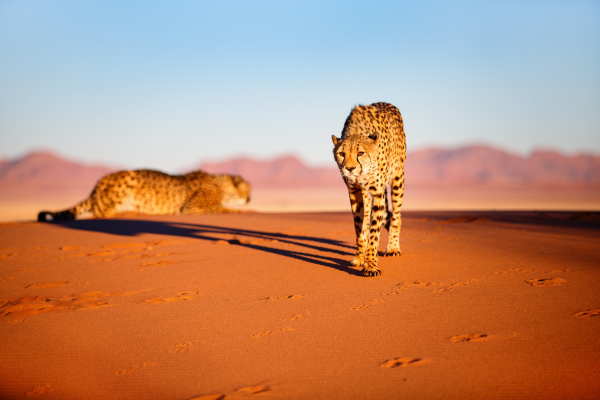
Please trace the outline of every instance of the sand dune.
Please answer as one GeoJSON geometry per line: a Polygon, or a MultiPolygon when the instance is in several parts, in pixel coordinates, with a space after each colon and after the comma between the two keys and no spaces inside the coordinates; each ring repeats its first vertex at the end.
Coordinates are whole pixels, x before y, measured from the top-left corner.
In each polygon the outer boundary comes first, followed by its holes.
{"type": "Polygon", "coordinates": [[[199,216],[123,216],[115,219],[76,221],[60,225],[36,223],[0,223],[0,399],[424,399],[595,399],[600,391],[600,276],[598,260],[600,217],[598,213],[405,212],[402,236],[402,258],[380,259],[382,277],[366,278],[348,265],[354,250],[351,214],[333,213],[203,215],[199,216]]]}

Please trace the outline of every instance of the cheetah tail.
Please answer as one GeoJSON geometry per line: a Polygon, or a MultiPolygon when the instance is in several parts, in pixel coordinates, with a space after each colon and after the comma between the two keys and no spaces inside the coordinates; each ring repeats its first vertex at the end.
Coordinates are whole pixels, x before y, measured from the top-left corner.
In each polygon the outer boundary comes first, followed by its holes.
{"type": "Polygon", "coordinates": [[[92,204],[91,199],[89,196],[88,198],[79,203],[73,207],[69,209],[62,211],[55,212],[45,211],[41,211],[38,215],[38,222],[49,222],[68,221],[75,220],[79,216],[86,212],[92,212],[92,204]]]}

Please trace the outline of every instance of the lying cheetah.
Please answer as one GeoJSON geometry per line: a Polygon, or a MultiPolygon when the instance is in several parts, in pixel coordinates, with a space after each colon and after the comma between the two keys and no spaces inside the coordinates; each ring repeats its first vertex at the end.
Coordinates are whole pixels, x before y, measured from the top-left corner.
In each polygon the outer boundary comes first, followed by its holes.
{"type": "Polygon", "coordinates": [[[343,178],[348,188],[357,239],[357,250],[355,256],[351,262],[351,266],[362,266],[362,275],[367,276],[376,276],[381,274],[378,264],[378,250],[381,228],[385,225],[389,227],[389,241],[384,256],[400,256],[401,252],[399,244],[401,221],[401,208],[404,190],[404,165],[406,153],[406,142],[401,114],[395,106],[385,103],[375,103],[368,106],[358,106],[353,109],[345,122],[341,138],[332,137],[334,145],[333,153],[343,178]],[[391,187],[392,212],[389,216],[387,200],[387,186],[391,187]]]}
{"type": "Polygon", "coordinates": [[[73,220],[91,212],[94,217],[109,217],[121,212],[133,211],[148,214],[195,214],[233,212],[225,206],[244,205],[250,200],[250,185],[239,176],[223,175],[211,175],[201,171],[192,172],[185,175],[173,176],[155,170],[133,170],[119,172],[107,175],[98,182],[90,196],[72,208],[63,211],[55,212],[43,211],[38,214],[38,221],[58,221],[73,220]]]}

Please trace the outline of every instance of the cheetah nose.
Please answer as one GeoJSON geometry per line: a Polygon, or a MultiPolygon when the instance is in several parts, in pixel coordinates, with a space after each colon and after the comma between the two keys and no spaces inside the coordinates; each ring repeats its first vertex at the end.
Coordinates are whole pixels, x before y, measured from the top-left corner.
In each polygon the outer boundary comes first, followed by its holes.
{"type": "Polygon", "coordinates": [[[346,169],[348,172],[352,172],[356,167],[346,167],[346,169]]]}

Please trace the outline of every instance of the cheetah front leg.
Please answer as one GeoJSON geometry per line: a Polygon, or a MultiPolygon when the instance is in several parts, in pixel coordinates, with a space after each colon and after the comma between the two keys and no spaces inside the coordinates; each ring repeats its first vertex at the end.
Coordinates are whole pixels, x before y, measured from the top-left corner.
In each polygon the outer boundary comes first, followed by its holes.
{"type": "Polygon", "coordinates": [[[221,205],[221,189],[214,185],[207,185],[202,189],[204,190],[193,193],[183,206],[180,211],[183,214],[197,214],[220,213],[227,213],[232,211],[226,208],[221,205]]]}
{"type": "MultiPolygon", "coordinates": [[[[366,197],[373,198],[372,215],[369,209],[370,227],[366,223],[367,229],[363,228],[364,233],[368,228],[368,233],[369,239],[365,262],[363,266],[362,274],[365,276],[377,276],[382,273],[378,267],[378,249],[381,229],[384,223],[384,217],[387,212],[387,208],[385,205],[385,187],[383,185],[376,187],[372,186],[369,188],[370,197],[368,193],[366,197]]],[[[366,206],[365,208],[365,221],[367,221],[366,206]]]]}
{"type": "Polygon", "coordinates": [[[387,248],[384,255],[387,257],[401,256],[400,242],[401,218],[401,208],[403,200],[404,188],[404,175],[403,170],[400,170],[394,178],[391,185],[392,213],[389,230],[389,238],[387,248]]]}
{"type": "MultiPolygon", "coordinates": [[[[363,221],[365,220],[368,227],[368,220],[365,216],[364,220],[363,219],[363,209],[366,208],[363,199],[363,192],[360,188],[348,187],[352,212],[353,214],[355,231],[356,235],[357,248],[355,257],[351,261],[350,265],[354,267],[358,267],[363,265],[365,260],[365,253],[367,241],[365,237],[362,236],[363,226],[363,221]]],[[[368,203],[370,206],[370,199],[368,203]]]]}

